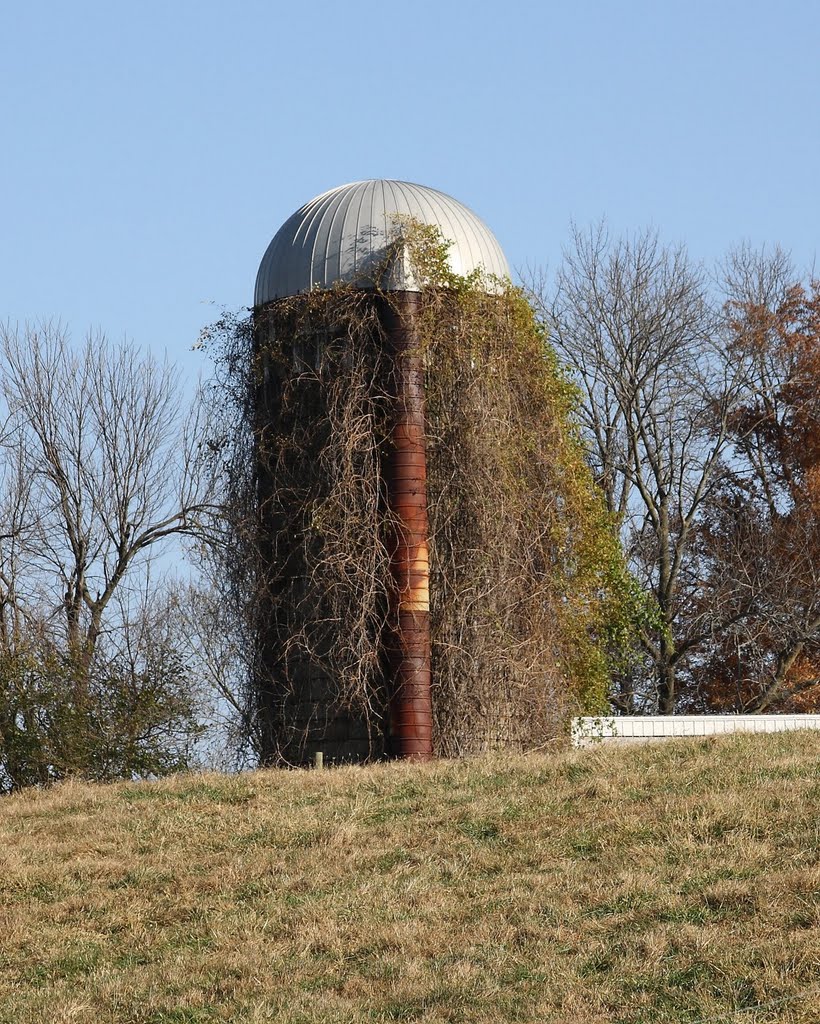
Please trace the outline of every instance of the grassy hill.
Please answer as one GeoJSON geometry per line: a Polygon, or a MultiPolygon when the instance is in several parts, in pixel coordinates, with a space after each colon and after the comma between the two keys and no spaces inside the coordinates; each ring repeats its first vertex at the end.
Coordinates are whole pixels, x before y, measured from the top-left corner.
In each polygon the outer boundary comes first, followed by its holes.
{"type": "Polygon", "coordinates": [[[524,1022],[649,1024],[711,1022],[815,1024],[820,1018],[820,739],[819,733],[719,738],[414,767],[394,764],[358,769],[180,777],[159,783],[99,787],[77,784],[0,799],[0,1023],[5,1024],[205,1024],[211,1022],[524,1022]]]}

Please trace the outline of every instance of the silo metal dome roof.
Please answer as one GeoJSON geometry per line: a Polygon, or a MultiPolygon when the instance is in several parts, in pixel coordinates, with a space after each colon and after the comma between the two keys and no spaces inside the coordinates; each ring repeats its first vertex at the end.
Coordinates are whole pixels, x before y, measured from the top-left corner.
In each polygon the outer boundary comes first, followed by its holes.
{"type": "MultiPolygon", "coordinates": [[[[254,302],[256,306],[315,288],[328,288],[339,282],[372,286],[375,269],[383,266],[392,246],[399,236],[401,222],[410,219],[440,228],[443,237],[450,242],[449,261],[452,271],[465,276],[477,268],[498,278],[509,279],[510,273],[504,254],[489,228],[468,208],[446,194],[432,188],[396,180],[374,179],[343,185],[318,196],[296,211],[279,229],[262,258],[257,277],[254,302]]],[[[393,290],[419,290],[411,269],[402,262],[393,267],[387,287],[393,290]]]]}

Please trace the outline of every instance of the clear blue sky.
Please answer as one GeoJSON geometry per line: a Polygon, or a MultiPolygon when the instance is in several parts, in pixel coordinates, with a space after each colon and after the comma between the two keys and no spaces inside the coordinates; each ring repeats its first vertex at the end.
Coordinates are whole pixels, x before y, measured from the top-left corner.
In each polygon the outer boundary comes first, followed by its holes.
{"type": "Polygon", "coordinates": [[[232,308],[250,304],[257,262],[281,222],[315,193],[368,176],[401,178],[443,189],[473,208],[494,230],[514,267],[557,263],[572,219],[584,225],[604,214],[617,231],[651,225],[708,261],[738,241],[781,243],[804,267],[816,258],[820,220],[820,4],[814,0],[577,1],[573,3],[414,0],[410,3],[145,0],[131,4],[85,0],[0,1],[0,319],[60,316],[80,336],[90,324],[169,354],[194,374],[204,360],[189,351],[200,327],[216,315],[209,301],[232,308]]]}

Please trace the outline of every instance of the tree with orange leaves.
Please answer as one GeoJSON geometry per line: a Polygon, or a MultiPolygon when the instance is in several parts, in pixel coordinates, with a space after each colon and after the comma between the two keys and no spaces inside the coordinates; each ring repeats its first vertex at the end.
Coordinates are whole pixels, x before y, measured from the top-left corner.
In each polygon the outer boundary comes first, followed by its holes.
{"type": "Polygon", "coordinates": [[[713,710],[764,711],[808,711],[820,708],[820,280],[807,285],[785,281],[788,264],[779,252],[766,258],[747,249],[735,254],[728,267],[732,296],[727,304],[728,347],[733,358],[746,367],[747,396],[730,419],[732,449],[725,462],[723,480],[701,522],[698,545],[704,581],[692,615],[707,623],[710,639],[693,679],[692,702],[713,710]]]}

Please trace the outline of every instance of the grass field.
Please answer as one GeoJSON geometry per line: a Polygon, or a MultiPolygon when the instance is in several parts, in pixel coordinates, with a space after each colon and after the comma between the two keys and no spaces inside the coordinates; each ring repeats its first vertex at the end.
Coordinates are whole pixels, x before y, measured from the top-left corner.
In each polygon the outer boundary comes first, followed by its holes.
{"type": "Polygon", "coordinates": [[[820,733],[732,737],[415,766],[396,764],[357,769],[177,777],[157,784],[72,785],[0,799],[0,1023],[5,1024],[204,1024],[212,1022],[531,1022],[651,1024],[711,1022],[817,1024],[820,1015],[820,733]]]}

